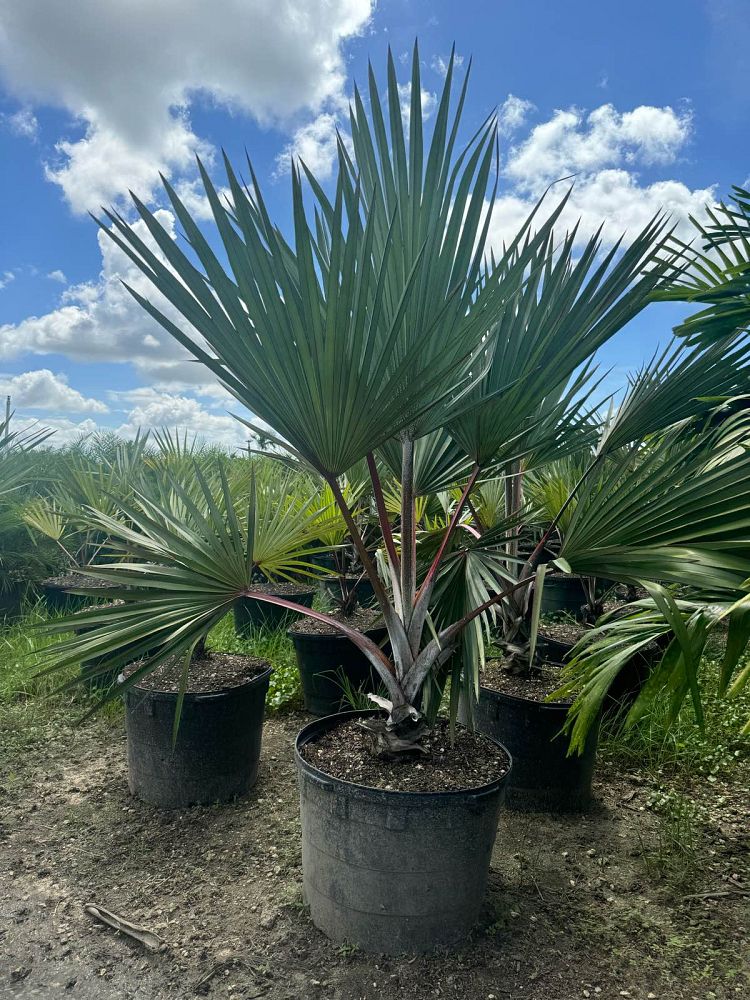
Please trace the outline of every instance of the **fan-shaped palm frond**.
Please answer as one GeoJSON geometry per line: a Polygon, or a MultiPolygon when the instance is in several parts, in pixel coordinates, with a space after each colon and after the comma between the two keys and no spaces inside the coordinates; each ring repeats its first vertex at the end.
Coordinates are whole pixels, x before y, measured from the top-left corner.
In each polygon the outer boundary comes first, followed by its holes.
{"type": "Polygon", "coordinates": [[[680,301],[703,304],[707,307],[692,315],[675,329],[675,333],[693,343],[712,343],[750,330],[750,191],[735,185],[728,204],[724,202],[706,211],[709,222],[703,222],[691,217],[701,249],[674,237],[669,246],[673,265],[667,270],[665,285],[656,292],[655,298],[664,301],[680,301]]]}

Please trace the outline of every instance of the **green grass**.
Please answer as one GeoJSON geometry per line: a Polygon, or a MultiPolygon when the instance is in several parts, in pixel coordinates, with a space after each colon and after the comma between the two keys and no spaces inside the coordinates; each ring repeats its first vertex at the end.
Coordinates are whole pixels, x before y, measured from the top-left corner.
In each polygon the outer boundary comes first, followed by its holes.
{"type": "MultiPolygon", "coordinates": [[[[0,761],[48,737],[51,726],[59,726],[61,720],[76,721],[96,704],[96,697],[81,685],[59,690],[68,682],[75,679],[79,673],[76,667],[52,674],[40,674],[46,665],[45,652],[67,637],[46,635],[38,627],[49,619],[41,603],[27,609],[23,617],[0,630],[0,761]]],[[[118,700],[107,704],[99,713],[107,720],[119,719],[122,709],[118,700]]]]}
{"type": "Polygon", "coordinates": [[[735,804],[743,786],[750,784],[750,737],[740,735],[750,713],[750,689],[733,699],[716,696],[721,650],[712,648],[702,662],[703,702],[705,717],[703,729],[698,725],[690,701],[685,703],[675,723],[668,724],[666,704],[657,702],[650,714],[636,726],[626,729],[621,718],[609,721],[603,728],[600,744],[600,758],[622,770],[637,773],[647,784],[646,807],[654,817],[654,823],[647,834],[639,834],[639,850],[648,877],[653,881],[665,882],[676,889],[694,882],[707,861],[704,833],[725,805],[735,804]]]}
{"type": "Polygon", "coordinates": [[[674,725],[668,725],[666,702],[660,701],[638,725],[627,729],[616,718],[606,727],[600,746],[601,754],[621,766],[644,770],[655,776],[690,780],[700,775],[709,783],[729,776],[739,762],[750,761],[750,736],[742,736],[741,731],[750,716],[750,686],[736,698],[720,698],[715,694],[720,660],[709,656],[704,658],[701,670],[705,719],[703,729],[697,725],[691,702],[686,701],[674,725]]]}
{"type": "MultiPolygon", "coordinates": [[[[0,763],[16,758],[50,736],[53,730],[75,723],[101,700],[101,693],[91,692],[81,684],[59,690],[79,675],[75,665],[65,671],[39,675],[46,665],[45,652],[67,637],[46,635],[38,627],[50,619],[42,604],[27,608],[22,618],[0,629],[0,763]]],[[[284,632],[259,631],[249,639],[236,636],[232,616],[228,615],[210,634],[208,644],[212,649],[244,653],[267,660],[274,667],[266,706],[273,711],[301,708],[301,687],[293,645],[284,632]]],[[[123,712],[121,699],[113,699],[97,709],[96,713],[105,725],[119,723],[123,712]]]]}

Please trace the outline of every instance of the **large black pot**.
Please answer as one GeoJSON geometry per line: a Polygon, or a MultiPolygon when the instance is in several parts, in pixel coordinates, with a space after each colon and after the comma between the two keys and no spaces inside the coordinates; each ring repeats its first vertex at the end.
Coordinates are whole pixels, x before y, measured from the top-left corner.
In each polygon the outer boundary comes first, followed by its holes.
{"type": "MultiPolygon", "coordinates": [[[[233,612],[236,633],[243,636],[249,636],[255,629],[262,628],[277,630],[289,624],[293,619],[297,617],[297,613],[282,606],[276,605],[250,597],[240,597],[235,602],[233,612]]],[[[281,593],[274,595],[307,607],[312,607],[315,592],[312,588],[296,593],[281,593]]]]}
{"type": "Polygon", "coordinates": [[[131,793],[147,803],[162,808],[177,808],[229,800],[248,791],[257,780],[266,693],[272,671],[270,666],[263,673],[238,686],[216,693],[185,694],[176,742],[173,749],[172,731],[177,699],[177,693],[160,692],[131,687],[125,694],[128,768],[128,782],[131,793]]]}
{"type": "Polygon", "coordinates": [[[469,790],[432,793],[388,791],[350,783],[329,776],[304,760],[299,748],[345,721],[374,713],[350,712],[314,721],[298,734],[295,754],[299,779],[302,828],[303,889],[313,923],[334,941],[347,942],[369,952],[391,954],[426,952],[461,942],[478,922],[507,774],[489,784],[469,790]]]}
{"type": "MultiPolygon", "coordinates": [[[[599,719],[591,729],[582,755],[567,755],[569,740],[561,731],[569,708],[565,705],[540,703],[511,695],[482,686],[475,712],[476,729],[507,746],[514,762],[507,789],[507,806],[519,811],[577,812],[589,808],[592,797],[592,783],[598,739],[599,719]]],[[[458,718],[465,722],[466,714],[463,705],[458,718]]]]}
{"type": "MultiPolygon", "coordinates": [[[[543,615],[549,614],[566,613],[580,617],[582,607],[586,604],[586,594],[581,577],[576,575],[551,575],[544,580],[541,605],[541,611],[543,615]]],[[[595,584],[595,594],[600,600],[615,585],[615,581],[603,578],[597,578],[595,584]]]]}
{"type": "MultiPolygon", "coordinates": [[[[367,692],[377,692],[381,683],[369,660],[348,637],[342,634],[315,634],[296,632],[293,627],[287,631],[294,644],[302,684],[305,709],[319,717],[338,713],[344,703],[344,691],[342,687],[342,673],[354,690],[362,688],[367,692]]],[[[385,627],[368,630],[365,634],[379,645],[387,634],[385,627]]]]}
{"type": "Polygon", "coordinates": [[[575,643],[558,639],[546,634],[540,629],[537,636],[537,643],[536,648],[539,659],[544,662],[559,665],[563,665],[568,659],[575,643]]]}

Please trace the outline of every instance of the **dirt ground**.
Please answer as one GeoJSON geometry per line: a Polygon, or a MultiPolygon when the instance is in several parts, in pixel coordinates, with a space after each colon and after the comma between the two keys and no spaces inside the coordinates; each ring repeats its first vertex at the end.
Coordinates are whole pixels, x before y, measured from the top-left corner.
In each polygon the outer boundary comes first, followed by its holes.
{"type": "Polygon", "coordinates": [[[388,1000],[392,998],[471,1000],[608,998],[720,999],[750,996],[749,919],[750,841],[745,800],[718,788],[711,790],[723,804],[702,836],[699,874],[679,890],[649,874],[643,854],[655,817],[644,807],[648,791],[641,777],[601,770],[597,782],[598,808],[586,817],[504,814],[500,824],[482,923],[467,946],[451,955],[382,959],[331,943],[310,924],[301,896],[300,837],[292,742],[304,716],[267,720],[260,782],[249,797],[226,806],[162,813],[129,797],[125,777],[124,740],[119,726],[98,720],[74,732],[65,727],[15,763],[0,785],[0,997],[87,1000],[179,1000],[196,997],[277,1000],[388,1000]],[[154,955],[85,914],[87,903],[97,903],[155,931],[167,944],[154,955]],[[684,898],[700,892],[719,892],[715,897],[684,898]]]}

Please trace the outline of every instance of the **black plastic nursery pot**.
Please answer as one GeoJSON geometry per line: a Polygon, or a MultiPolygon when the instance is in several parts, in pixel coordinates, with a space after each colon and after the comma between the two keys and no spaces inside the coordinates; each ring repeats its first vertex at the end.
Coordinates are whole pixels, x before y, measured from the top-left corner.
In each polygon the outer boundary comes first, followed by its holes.
{"type": "MultiPolygon", "coordinates": [[[[569,613],[578,617],[587,600],[582,578],[576,575],[550,575],[544,582],[541,605],[541,614],[569,613]]],[[[602,598],[616,584],[613,580],[602,578],[596,578],[595,593],[598,598],[602,598]]]]}
{"type": "Polygon", "coordinates": [[[568,641],[562,640],[546,634],[540,629],[537,636],[537,642],[536,647],[539,658],[545,662],[562,665],[567,661],[573,648],[575,643],[568,641]]]}
{"type": "MultiPolygon", "coordinates": [[[[610,715],[631,705],[639,695],[650,674],[653,661],[661,655],[662,651],[655,642],[652,649],[648,648],[635,654],[616,675],[605,697],[603,708],[605,715],[610,715]]],[[[537,651],[542,661],[563,666],[569,658],[575,643],[558,639],[544,633],[540,629],[537,640],[537,651]]]]}
{"type": "Polygon", "coordinates": [[[333,553],[325,551],[320,551],[307,556],[306,561],[310,562],[333,573],[337,572],[337,565],[333,553]]]}
{"type": "MultiPolygon", "coordinates": [[[[480,731],[506,746],[513,759],[513,768],[508,780],[507,807],[519,811],[577,812],[589,808],[592,798],[592,784],[598,740],[599,720],[591,727],[583,754],[567,756],[569,738],[561,732],[569,706],[565,704],[547,704],[507,694],[490,688],[480,687],[480,696],[475,711],[475,726],[480,731]]],[[[458,717],[465,721],[463,710],[458,717]]]]}
{"type": "Polygon", "coordinates": [[[106,588],[112,585],[105,582],[78,572],[73,572],[69,574],[43,580],[40,585],[42,597],[49,611],[53,613],[72,613],[90,604],[94,598],[91,594],[86,595],[76,594],[71,591],[83,588],[106,588]]]}
{"type": "MultiPolygon", "coordinates": [[[[236,634],[247,636],[254,630],[260,628],[265,628],[273,630],[281,629],[297,617],[297,613],[278,605],[248,597],[240,597],[235,602],[233,611],[236,634]]],[[[307,607],[312,607],[315,590],[311,588],[305,588],[293,593],[287,592],[276,594],[269,592],[269,596],[277,596],[307,607]]]]}
{"type": "Polygon", "coordinates": [[[90,601],[89,597],[72,593],[65,586],[45,581],[41,584],[41,594],[49,612],[54,613],[70,613],[82,608],[90,601]]]}
{"type": "Polygon", "coordinates": [[[0,620],[5,619],[9,620],[20,616],[23,602],[27,588],[26,584],[20,583],[12,583],[4,588],[0,588],[0,620]]]}
{"type": "MultiPolygon", "coordinates": [[[[356,593],[358,604],[364,607],[372,605],[375,600],[374,588],[371,581],[367,577],[346,576],[344,580],[344,593],[349,594],[353,589],[356,593]]],[[[343,598],[341,578],[336,576],[323,579],[323,586],[326,596],[335,600],[343,598]]]]}
{"type": "Polygon", "coordinates": [[[586,599],[581,577],[566,575],[550,575],[544,582],[541,603],[541,614],[548,614],[566,612],[577,615],[586,599]]]}
{"type": "Polygon", "coordinates": [[[177,697],[177,693],[148,690],[134,686],[125,692],[128,769],[128,782],[131,793],[146,803],[166,809],[228,801],[247,792],[257,781],[266,695],[272,670],[270,665],[265,671],[235,687],[215,693],[185,694],[176,742],[172,746],[172,733],[177,697]]]}
{"type": "Polygon", "coordinates": [[[303,891],[314,924],[334,941],[351,943],[365,951],[385,954],[422,953],[461,943],[479,919],[500,810],[510,770],[490,784],[466,790],[442,792],[406,792],[383,790],[346,782],[326,774],[303,759],[299,750],[342,722],[374,712],[349,712],[313,721],[298,734],[295,754],[299,781],[302,830],[303,891]]]}
{"type": "MultiPolygon", "coordinates": [[[[343,634],[316,634],[296,632],[292,626],[287,632],[294,644],[302,685],[305,709],[315,715],[326,716],[339,712],[344,702],[343,675],[354,690],[362,688],[370,692],[378,692],[381,682],[366,656],[343,634]]],[[[381,643],[387,633],[385,627],[369,630],[364,633],[377,644],[381,643]]]]}

